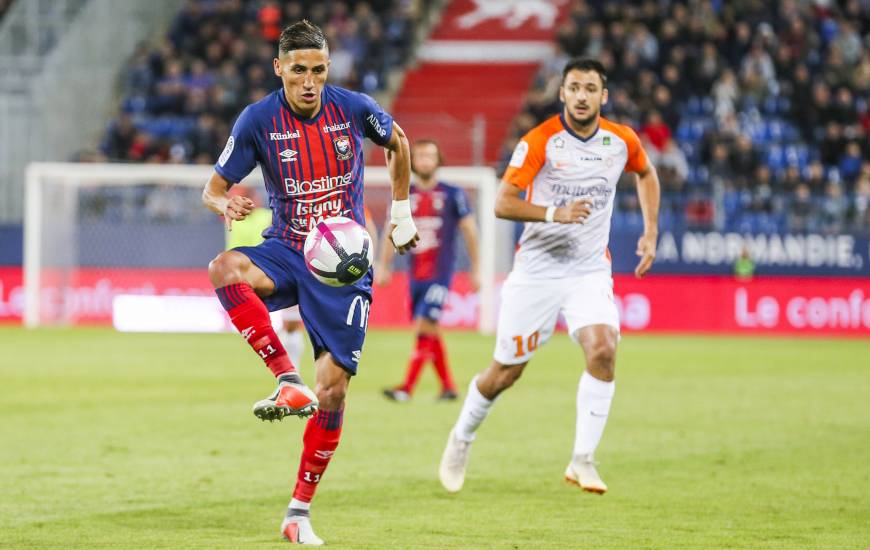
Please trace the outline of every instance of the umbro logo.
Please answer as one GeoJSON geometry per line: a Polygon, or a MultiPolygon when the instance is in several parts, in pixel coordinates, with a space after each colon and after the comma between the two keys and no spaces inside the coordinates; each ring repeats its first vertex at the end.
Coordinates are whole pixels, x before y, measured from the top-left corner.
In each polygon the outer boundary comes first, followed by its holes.
{"type": "Polygon", "coordinates": [[[279,153],[281,158],[281,162],[295,162],[298,152],[294,150],[290,149],[285,149],[279,153]]]}
{"type": "Polygon", "coordinates": [[[315,450],[315,453],[314,453],[316,457],[325,460],[329,460],[334,453],[334,451],[326,450],[315,450]]]}
{"type": "Polygon", "coordinates": [[[352,351],[352,361],[358,363],[360,359],[361,355],[361,351],[359,350],[356,350],[352,351]]]}

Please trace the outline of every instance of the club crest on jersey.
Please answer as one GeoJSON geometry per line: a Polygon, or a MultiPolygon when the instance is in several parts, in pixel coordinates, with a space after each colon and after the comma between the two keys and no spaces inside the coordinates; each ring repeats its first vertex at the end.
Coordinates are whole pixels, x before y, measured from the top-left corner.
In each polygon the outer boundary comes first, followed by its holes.
{"type": "Polygon", "coordinates": [[[353,157],[353,152],[351,147],[350,140],[348,136],[341,136],[334,139],[334,146],[337,156],[338,160],[348,160],[353,157]]]}
{"type": "Polygon", "coordinates": [[[296,162],[297,151],[290,149],[285,149],[279,153],[281,158],[281,162],[296,162]]]}
{"type": "Polygon", "coordinates": [[[602,140],[603,145],[607,146],[610,145],[611,141],[611,138],[608,136],[604,136],[602,140]]]}

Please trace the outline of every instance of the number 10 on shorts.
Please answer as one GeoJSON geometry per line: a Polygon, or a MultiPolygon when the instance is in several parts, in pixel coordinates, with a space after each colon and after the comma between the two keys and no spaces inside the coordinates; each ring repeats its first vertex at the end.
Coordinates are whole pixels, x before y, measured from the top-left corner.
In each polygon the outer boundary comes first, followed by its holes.
{"type": "Polygon", "coordinates": [[[522,336],[517,336],[511,337],[516,346],[515,358],[521,357],[536,350],[538,346],[539,336],[539,331],[536,331],[526,338],[522,336]]]}

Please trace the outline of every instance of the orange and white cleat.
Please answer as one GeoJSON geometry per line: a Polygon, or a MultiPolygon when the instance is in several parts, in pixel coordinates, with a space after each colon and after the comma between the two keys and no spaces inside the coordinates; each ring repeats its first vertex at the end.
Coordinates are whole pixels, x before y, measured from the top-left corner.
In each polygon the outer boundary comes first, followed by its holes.
{"type": "Polygon", "coordinates": [[[288,515],[283,521],[281,527],[281,532],[285,540],[297,544],[320,546],[325,542],[315,534],[311,525],[309,516],[293,515],[288,515]]]}
{"type": "Polygon", "coordinates": [[[318,400],[314,392],[303,383],[300,376],[295,373],[280,376],[278,387],[272,395],[254,404],[253,409],[254,415],[265,421],[281,420],[286,416],[309,417],[315,413],[319,405],[318,400]]]}
{"type": "Polygon", "coordinates": [[[591,453],[586,455],[576,455],[566,468],[565,475],[565,481],[580,488],[584,491],[599,494],[604,494],[607,490],[607,485],[603,482],[598,473],[596,468],[596,464],[591,453]]]}

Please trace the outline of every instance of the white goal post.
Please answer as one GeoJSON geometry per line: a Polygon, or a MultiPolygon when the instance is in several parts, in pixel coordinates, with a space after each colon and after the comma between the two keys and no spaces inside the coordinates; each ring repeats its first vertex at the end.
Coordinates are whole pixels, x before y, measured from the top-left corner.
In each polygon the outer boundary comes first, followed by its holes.
{"type": "MultiPolygon", "coordinates": [[[[175,207],[198,214],[204,209],[198,199],[200,191],[214,170],[210,165],[96,164],[86,163],[31,163],[27,168],[25,180],[24,251],[24,282],[25,292],[24,323],[28,328],[44,325],[45,292],[43,288],[49,275],[65,284],[69,282],[62,273],[73,271],[80,264],[82,253],[92,245],[82,240],[83,227],[89,220],[81,195],[89,197],[104,190],[108,193],[118,193],[147,186],[180,190],[175,207]]],[[[498,180],[494,169],[486,167],[442,167],[437,174],[439,179],[459,186],[468,192],[474,209],[480,234],[479,261],[480,277],[478,329],[490,334],[495,329],[495,308],[496,264],[501,248],[509,252],[512,241],[507,226],[500,227],[492,212],[498,180]]],[[[389,173],[386,167],[371,166],[365,169],[366,197],[371,193],[389,193],[389,173]]],[[[263,181],[259,168],[242,181],[243,185],[263,188],[263,181]]],[[[113,210],[112,202],[100,199],[100,216],[124,217],[113,210]]],[[[129,250],[118,251],[133,254],[143,243],[132,242],[129,250]]],[[[173,244],[181,246],[186,235],[182,230],[173,244]]],[[[131,218],[120,222],[135,229],[136,220],[131,218]]],[[[163,235],[170,235],[174,226],[164,227],[163,235]]],[[[376,211],[372,213],[378,219],[382,213],[376,211]]],[[[134,210],[138,202],[126,210],[134,210]]]]}

